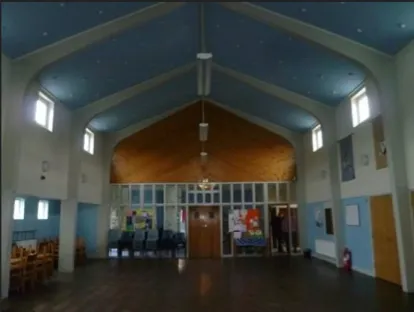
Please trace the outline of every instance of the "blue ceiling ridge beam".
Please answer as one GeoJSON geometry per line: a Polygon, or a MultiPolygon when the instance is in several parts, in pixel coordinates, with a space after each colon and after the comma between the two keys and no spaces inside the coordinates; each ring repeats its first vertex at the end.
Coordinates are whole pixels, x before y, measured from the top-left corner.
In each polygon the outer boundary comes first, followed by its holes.
{"type": "Polygon", "coordinates": [[[211,68],[215,71],[222,73],[259,91],[270,95],[286,103],[297,107],[304,110],[317,119],[321,124],[325,120],[333,117],[335,110],[336,109],[325,104],[307,97],[274,84],[269,83],[220,65],[214,62],[211,68]]]}
{"type": "Polygon", "coordinates": [[[123,102],[144,92],[157,87],[167,82],[180,77],[190,72],[195,69],[196,63],[193,62],[186,65],[179,67],[150,79],[127,88],[93,102],[74,111],[74,115],[88,123],[95,116],[121,104],[123,102]]]}
{"type": "Polygon", "coordinates": [[[293,36],[319,46],[341,57],[348,59],[362,68],[374,76],[381,72],[381,68],[382,64],[391,62],[393,58],[389,55],[375,49],[321,28],[284,15],[253,4],[249,2],[220,2],[220,4],[226,8],[277,29],[287,32],[293,36]]]}
{"type": "Polygon", "coordinates": [[[145,23],[169,13],[186,4],[181,2],[161,2],[150,6],[100,25],[94,27],[72,36],[59,41],[18,58],[12,62],[18,63],[28,67],[34,76],[45,67],[58,61],[72,54],[80,51],[92,45],[124,32],[132,28],[145,23]]]}

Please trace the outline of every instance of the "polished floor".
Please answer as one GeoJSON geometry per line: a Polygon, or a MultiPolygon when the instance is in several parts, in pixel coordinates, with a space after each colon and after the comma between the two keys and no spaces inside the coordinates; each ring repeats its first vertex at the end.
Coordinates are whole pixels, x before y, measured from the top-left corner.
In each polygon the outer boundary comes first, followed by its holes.
{"type": "Polygon", "coordinates": [[[332,266],[316,260],[307,260],[300,257],[276,257],[272,258],[246,258],[214,260],[154,259],[143,260],[133,259],[112,259],[93,262],[77,269],[75,275],[61,276],[44,287],[24,296],[12,296],[7,303],[9,307],[7,311],[65,311],[69,312],[82,311],[88,312],[99,311],[111,312],[156,311],[182,312],[205,311],[264,312],[270,311],[287,312],[312,311],[325,312],[372,312],[394,312],[414,311],[414,296],[404,295],[396,286],[355,273],[351,276],[343,272],[339,272],[332,266]]]}

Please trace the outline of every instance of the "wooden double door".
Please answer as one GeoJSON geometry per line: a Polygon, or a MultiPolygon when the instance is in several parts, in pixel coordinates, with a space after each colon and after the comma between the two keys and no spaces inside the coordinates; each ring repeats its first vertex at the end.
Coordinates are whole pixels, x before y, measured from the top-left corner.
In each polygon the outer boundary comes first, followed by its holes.
{"type": "Polygon", "coordinates": [[[189,254],[190,258],[220,258],[220,212],[219,207],[213,206],[201,206],[197,207],[189,207],[189,254]]]}

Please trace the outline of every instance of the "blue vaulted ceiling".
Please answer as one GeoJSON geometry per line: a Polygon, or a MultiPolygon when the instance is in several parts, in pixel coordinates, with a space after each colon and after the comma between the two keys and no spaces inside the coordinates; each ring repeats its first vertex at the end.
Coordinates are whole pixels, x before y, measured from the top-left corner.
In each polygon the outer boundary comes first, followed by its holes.
{"type": "Polygon", "coordinates": [[[210,98],[213,100],[230,107],[244,112],[248,114],[279,125],[293,131],[304,132],[319,123],[314,117],[304,110],[291,105],[280,100],[272,96],[259,91],[246,84],[219,72],[213,72],[212,85],[212,92],[210,98]]]}
{"type": "Polygon", "coordinates": [[[78,108],[106,96],[194,61],[198,46],[197,6],[189,5],[180,8],[167,15],[149,22],[136,28],[131,29],[120,35],[75,54],[47,68],[41,73],[39,78],[42,86],[52,93],[61,101],[71,108],[78,108]]]}
{"type": "Polygon", "coordinates": [[[395,54],[411,41],[414,39],[414,2],[254,2],[253,4],[262,6],[268,9],[306,22],[333,32],[389,54],[395,54]]]}
{"type": "Polygon", "coordinates": [[[120,130],[128,126],[144,120],[148,118],[154,117],[172,109],[176,108],[186,103],[197,100],[196,89],[196,76],[195,70],[175,79],[172,79],[162,84],[158,88],[153,88],[138,95],[96,116],[90,123],[91,127],[100,131],[115,131],[120,130]]]}
{"type": "MultiPolygon", "coordinates": [[[[77,52],[43,69],[38,76],[41,85],[70,109],[74,110],[131,86],[195,61],[196,54],[199,50],[199,16],[197,3],[186,3],[181,7],[164,16],[155,19],[77,52]]],[[[208,51],[213,53],[213,60],[220,65],[282,87],[332,106],[336,105],[363,82],[366,74],[352,63],[261,23],[227,9],[216,3],[205,3],[206,46],[208,51]]],[[[11,58],[19,57],[83,31],[146,7],[157,2],[99,2],[91,3],[69,2],[2,2],[2,52],[11,58]]],[[[384,16],[385,9],[382,3],[346,3],[343,7],[355,6],[352,17],[349,11],[338,11],[339,3],[277,3],[260,3],[256,4],[313,24],[388,53],[393,53],[401,48],[412,34],[412,6],[398,3],[387,3],[389,16],[384,16]],[[391,21],[400,25],[390,30],[391,21]],[[350,29],[360,28],[361,32],[351,33],[350,29]]],[[[90,123],[96,130],[115,131],[195,99],[195,73],[172,79],[96,116],[90,123]]],[[[315,119],[305,111],[256,90],[223,74],[213,72],[212,99],[296,131],[303,131],[315,124],[315,119]]]]}
{"type": "Polygon", "coordinates": [[[2,2],[1,6],[2,14],[2,49],[10,58],[15,58],[40,48],[98,25],[154,4],[157,2],[62,2],[57,2],[2,2]]]}
{"type": "Polygon", "coordinates": [[[246,18],[217,4],[207,4],[206,9],[206,17],[207,49],[213,53],[215,62],[267,82],[282,86],[293,91],[330,105],[338,105],[340,101],[361,84],[365,76],[363,71],[351,62],[335,57],[331,54],[307,43],[293,38],[287,34],[257,21],[246,18]]]}

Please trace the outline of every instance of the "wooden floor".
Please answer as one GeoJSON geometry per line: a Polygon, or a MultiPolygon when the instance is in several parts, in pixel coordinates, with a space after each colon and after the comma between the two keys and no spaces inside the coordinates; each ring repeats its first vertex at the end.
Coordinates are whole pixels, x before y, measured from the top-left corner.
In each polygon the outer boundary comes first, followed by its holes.
{"type": "MultiPolygon", "coordinates": [[[[211,260],[191,260],[186,262],[186,266],[179,273],[178,260],[173,259],[155,260],[137,260],[117,259],[97,261],[77,269],[73,276],[60,277],[55,281],[33,293],[23,296],[13,296],[6,302],[8,309],[3,307],[3,311],[59,311],[112,312],[141,311],[198,312],[207,311],[268,312],[272,311],[289,312],[309,311],[328,312],[349,312],[414,311],[414,296],[404,295],[397,286],[358,274],[351,276],[336,270],[333,266],[314,260],[306,260],[302,258],[275,257],[275,258],[258,258],[211,260]]],[[[186,260],[180,260],[180,267],[186,260]]]]}

